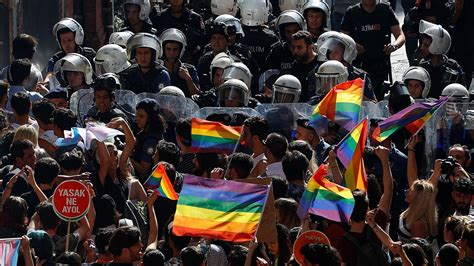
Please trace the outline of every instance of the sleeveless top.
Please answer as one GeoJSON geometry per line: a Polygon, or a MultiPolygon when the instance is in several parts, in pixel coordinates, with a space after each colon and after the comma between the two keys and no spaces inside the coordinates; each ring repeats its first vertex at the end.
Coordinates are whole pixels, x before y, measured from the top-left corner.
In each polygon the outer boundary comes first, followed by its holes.
{"type": "Polygon", "coordinates": [[[399,225],[397,233],[398,233],[398,240],[404,243],[408,242],[411,238],[411,230],[407,227],[406,223],[406,219],[403,219],[401,216],[399,219],[399,225]]]}

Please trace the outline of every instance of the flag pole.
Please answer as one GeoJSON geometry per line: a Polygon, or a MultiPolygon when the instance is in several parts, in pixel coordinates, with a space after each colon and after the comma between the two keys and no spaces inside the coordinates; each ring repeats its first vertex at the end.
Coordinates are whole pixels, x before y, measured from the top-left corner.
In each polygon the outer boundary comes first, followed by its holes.
{"type": "Polygon", "coordinates": [[[67,252],[69,247],[69,240],[70,228],[71,220],[68,220],[67,232],[66,237],[65,252],[67,252]]]}

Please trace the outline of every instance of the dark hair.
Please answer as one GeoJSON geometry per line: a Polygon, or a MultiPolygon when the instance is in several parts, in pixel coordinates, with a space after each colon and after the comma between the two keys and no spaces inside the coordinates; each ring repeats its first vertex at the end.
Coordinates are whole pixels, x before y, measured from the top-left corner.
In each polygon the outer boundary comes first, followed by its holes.
{"type": "Polygon", "coordinates": [[[428,265],[434,265],[433,261],[433,257],[434,257],[430,242],[429,243],[426,239],[418,237],[414,237],[414,238],[409,239],[407,243],[411,243],[420,246],[423,251],[425,255],[425,257],[428,261],[428,265]]]}
{"type": "Polygon", "coordinates": [[[204,262],[205,258],[205,256],[198,247],[194,246],[190,246],[192,247],[186,247],[181,250],[180,255],[181,260],[183,266],[199,266],[204,262]]]}
{"type": "Polygon", "coordinates": [[[29,97],[26,93],[20,92],[18,92],[13,95],[10,101],[11,101],[11,106],[14,111],[19,115],[24,116],[22,115],[27,115],[30,111],[31,106],[31,102],[29,97]]]}
{"type": "Polygon", "coordinates": [[[75,150],[61,154],[58,158],[57,161],[62,169],[67,170],[75,170],[79,169],[83,166],[85,159],[84,161],[84,156],[82,152],[78,150],[75,149],[75,150]]]}
{"type": "Polygon", "coordinates": [[[36,211],[42,224],[44,230],[52,229],[56,229],[60,222],[60,221],[59,217],[55,214],[52,203],[46,201],[39,203],[36,208],[36,211]]]}
{"type": "Polygon", "coordinates": [[[306,176],[306,172],[308,168],[309,164],[308,160],[304,154],[298,151],[293,151],[285,155],[282,161],[283,172],[285,173],[285,176],[288,181],[304,180],[306,176]]]}
{"type": "Polygon", "coordinates": [[[368,174],[370,175],[367,175],[367,184],[368,188],[367,189],[368,193],[367,194],[369,202],[369,209],[375,209],[378,205],[379,204],[382,193],[382,191],[378,180],[376,176],[372,174],[368,174]]]}
{"type": "Polygon", "coordinates": [[[187,118],[185,119],[180,119],[177,123],[175,129],[177,138],[180,138],[180,140],[185,146],[190,147],[191,145],[191,128],[192,120],[191,118],[187,118]]]}
{"type": "Polygon", "coordinates": [[[195,169],[195,174],[199,176],[202,176],[206,171],[209,175],[213,169],[217,167],[224,168],[226,164],[222,164],[223,157],[222,159],[219,155],[220,154],[214,153],[197,153],[195,156],[196,162],[197,160],[198,165],[195,169]]]}
{"type": "Polygon", "coordinates": [[[120,256],[122,252],[122,249],[131,247],[139,242],[140,242],[140,231],[137,227],[133,226],[128,226],[122,227],[117,228],[111,237],[109,243],[109,248],[108,246],[109,253],[115,256],[120,256]]]}
{"type": "Polygon", "coordinates": [[[278,247],[278,259],[279,263],[276,265],[285,265],[285,263],[289,261],[290,257],[291,257],[292,251],[291,247],[289,245],[289,230],[285,225],[277,223],[276,226],[277,235],[278,247]]]}
{"type": "Polygon", "coordinates": [[[0,223],[0,227],[5,227],[21,231],[22,235],[26,234],[26,227],[25,220],[26,222],[27,212],[28,206],[26,202],[23,198],[15,196],[10,196],[5,202],[2,209],[0,223]]]}
{"type": "Polygon", "coordinates": [[[288,192],[288,187],[289,185],[287,179],[278,175],[271,175],[273,176],[268,176],[272,178],[272,183],[274,199],[276,200],[280,198],[286,197],[286,196],[288,192]]]}
{"type": "Polygon", "coordinates": [[[474,224],[470,224],[464,227],[463,233],[460,241],[467,240],[467,242],[469,249],[474,250],[474,224]]]}
{"type": "Polygon", "coordinates": [[[301,140],[296,140],[289,143],[288,148],[289,151],[298,151],[304,154],[308,161],[309,163],[312,159],[314,151],[311,147],[311,146],[308,142],[301,140]]]}
{"type": "MultiPolygon", "coordinates": [[[[56,36],[59,43],[60,43],[60,35],[62,35],[62,34],[71,32],[74,33],[75,36],[76,33],[67,27],[65,27],[57,31],[57,35],[56,36]]],[[[76,44],[75,40],[74,41],[76,44]]],[[[62,50],[62,47],[61,48],[62,50]]]]}
{"type": "Polygon", "coordinates": [[[234,245],[227,258],[229,265],[230,266],[237,266],[244,265],[245,263],[248,251],[248,248],[244,246],[240,245],[234,245]]]}
{"type": "Polygon", "coordinates": [[[304,30],[300,30],[292,35],[293,40],[298,40],[303,39],[306,45],[308,46],[313,44],[312,40],[311,33],[308,33],[310,32],[304,30]]]}
{"type": "Polygon", "coordinates": [[[473,185],[471,180],[467,178],[461,177],[463,178],[457,178],[454,183],[454,191],[456,191],[460,193],[465,194],[471,195],[473,190],[473,185]]]}
{"type": "Polygon", "coordinates": [[[165,241],[166,244],[170,241],[173,243],[176,249],[180,250],[186,247],[189,243],[191,239],[190,237],[186,236],[177,236],[172,233],[173,225],[172,225],[174,218],[174,213],[168,220],[163,228],[164,231],[163,234],[165,241]]]}
{"type": "Polygon", "coordinates": [[[108,194],[104,194],[98,197],[94,197],[93,202],[94,206],[96,210],[101,210],[96,213],[96,218],[94,226],[94,229],[97,229],[107,227],[116,224],[120,216],[117,211],[116,207],[116,203],[113,197],[108,194]]]}
{"type": "Polygon", "coordinates": [[[113,235],[114,229],[112,228],[104,227],[106,228],[101,228],[97,231],[96,235],[95,240],[96,247],[99,254],[107,254],[108,252],[108,247],[111,236],[113,235]]]}
{"type": "Polygon", "coordinates": [[[139,102],[136,106],[136,110],[140,109],[144,110],[147,114],[148,118],[148,120],[144,129],[144,131],[161,136],[165,130],[166,124],[163,118],[159,113],[160,108],[158,103],[156,100],[147,98],[139,102]]]}
{"type": "Polygon", "coordinates": [[[269,133],[269,127],[268,122],[265,118],[257,117],[250,117],[244,121],[244,126],[249,128],[249,133],[253,136],[257,135],[260,141],[263,143],[267,137],[269,133]]]}
{"type": "Polygon", "coordinates": [[[55,105],[47,99],[43,99],[39,101],[34,103],[33,102],[32,111],[33,115],[35,119],[45,124],[51,124],[53,121],[53,113],[55,109],[55,105]]]}
{"type": "Polygon", "coordinates": [[[456,245],[449,243],[444,245],[439,249],[437,256],[438,258],[439,256],[440,264],[440,265],[445,266],[455,266],[457,265],[460,254],[460,250],[459,249],[456,245]]]}
{"type": "Polygon", "coordinates": [[[306,20],[308,20],[308,12],[311,11],[319,12],[323,14],[324,16],[324,17],[321,24],[321,29],[323,29],[327,27],[327,18],[326,14],[322,9],[315,7],[313,8],[308,8],[304,10],[303,15],[306,20]]]}
{"type": "Polygon", "coordinates": [[[17,36],[13,39],[12,46],[12,54],[15,59],[21,59],[23,58],[31,60],[32,59],[38,45],[38,40],[34,37],[30,35],[26,34],[21,34],[17,36]]]}
{"type": "Polygon", "coordinates": [[[247,154],[243,153],[233,153],[228,157],[229,164],[228,168],[230,169],[234,169],[238,175],[238,179],[244,179],[248,177],[253,168],[253,160],[251,156],[247,154]]]}
{"type": "Polygon", "coordinates": [[[31,61],[28,59],[15,59],[11,64],[8,70],[8,80],[11,86],[12,85],[19,85],[30,76],[31,68],[31,61]]]}
{"type": "Polygon", "coordinates": [[[69,251],[67,251],[63,253],[57,258],[56,263],[64,264],[70,266],[81,266],[82,264],[82,260],[80,256],[77,253],[69,251]]]}
{"type": "Polygon", "coordinates": [[[418,244],[412,243],[408,243],[403,245],[403,249],[405,252],[408,258],[412,263],[412,264],[417,266],[420,265],[420,266],[425,264],[426,256],[425,252],[423,250],[418,244]]]}
{"type": "Polygon", "coordinates": [[[157,249],[149,249],[151,250],[147,250],[143,256],[143,257],[142,261],[144,266],[163,266],[165,262],[165,257],[161,251],[157,249]]]}
{"type": "Polygon", "coordinates": [[[351,215],[351,220],[355,222],[361,222],[365,221],[365,219],[368,209],[368,200],[365,192],[357,189],[353,191],[354,203],[354,207],[353,211],[351,215]]]}
{"type": "Polygon", "coordinates": [[[169,163],[176,167],[178,166],[181,160],[181,151],[180,151],[178,146],[174,143],[163,140],[160,140],[157,145],[156,148],[156,152],[158,153],[159,159],[160,161],[164,161],[169,163]]]}
{"type": "Polygon", "coordinates": [[[277,133],[272,133],[267,136],[267,137],[265,144],[273,156],[274,156],[279,160],[281,160],[285,155],[287,153],[288,143],[287,139],[283,136],[277,133]]]}
{"type": "Polygon", "coordinates": [[[53,122],[55,126],[58,126],[61,131],[67,130],[71,130],[71,128],[76,126],[77,124],[77,117],[72,111],[72,110],[64,108],[59,108],[54,110],[53,115],[53,122]]]}
{"type": "Polygon", "coordinates": [[[313,264],[323,265],[328,266],[339,266],[341,263],[341,259],[338,251],[330,246],[323,244],[319,243],[315,244],[309,243],[302,247],[300,251],[306,260],[313,264]]]}
{"type": "Polygon", "coordinates": [[[60,169],[59,165],[54,159],[47,157],[46,158],[42,158],[37,161],[35,165],[34,171],[34,175],[35,179],[38,184],[51,184],[58,175],[60,173],[60,169]]]}
{"type": "Polygon", "coordinates": [[[464,152],[465,157],[465,161],[471,160],[471,155],[470,150],[468,146],[459,144],[457,144],[459,143],[455,144],[449,147],[448,151],[454,148],[462,148],[462,149],[464,152]]]}
{"type": "Polygon", "coordinates": [[[59,156],[57,160],[61,169],[68,170],[75,170],[79,169],[83,166],[84,162],[84,155],[81,151],[77,150],[71,150],[73,151],[63,153],[63,154],[59,155],[59,156]]]}
{"type": "Polygon", "coordinates": [[[14,159],[17,158],[23,158],[25,154],[25,150],[30,149],[34,149],[34,144],[29,140],[25,139],[21,139],[14,142],[12,144],[10,148],[11,157],[14,159]]]}

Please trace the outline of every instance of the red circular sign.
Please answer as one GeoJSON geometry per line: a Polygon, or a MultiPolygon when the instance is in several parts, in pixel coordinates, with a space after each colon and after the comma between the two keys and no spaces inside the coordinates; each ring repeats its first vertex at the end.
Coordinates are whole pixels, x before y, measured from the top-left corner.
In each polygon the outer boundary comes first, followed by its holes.
{"type": "Polygon", "coordinates": [[[75,221],[80,220],[83,216],[87,214],[90,204],[90,195],[88,189],[86,185],[78,181],[74,180],[69,180],[63,182],[55,189],[52,202],[54,211],[62,220],[69,221],[75,221]]]}
{"type": "Polygon", "coordinates": [[[304,258],[302,254],[301,253],[301,248],[305,245],[309,243],[314,243],[312,244],[319,243],[331,246],[330,245],[330,242],[327,236],[323,233],[319,231],[315,230],[311,230],[303,233],[298,237],[294,244],[293,248],[293,252],[296,260],[300,265],[304,263],[304,258]]]}

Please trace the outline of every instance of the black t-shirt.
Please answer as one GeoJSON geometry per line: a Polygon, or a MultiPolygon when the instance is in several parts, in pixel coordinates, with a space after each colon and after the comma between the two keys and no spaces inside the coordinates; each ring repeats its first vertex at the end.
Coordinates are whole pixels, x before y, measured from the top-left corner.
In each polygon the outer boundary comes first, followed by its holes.
{"type": "Polygon", "coordinates": [[[288,71],[291,67],[294,60],[294,57],[291,51],[287,42],[281,43],[283,42],[279,41],[272,45],[270,52],[266,59],[264,67],[265,67],[265,70],[272,69],[279,69],[284,71],[288,71]]]}
{"type": "Polygon", "coordinates": [[[299,102],[308,102],[311,97],[315,95],[316,88],[315,86],[316,82],[315,73],[320,63],[315,56],[312,61],[307,64],[304,64],[295,60],[291,70],[291,74],[298,78],[301,84],[302,88],[301,94],[299,102]]]}
{"type": "MultiPolygon", "coordinates": [[[[21,195],[21,197],[27,202],[28,208],[28,212],[27,210],[28,217],[32,217],[36,210],[36,207],[40,202],[38,198],[38,197],[34,191],[30,191],[21,195]]],[[[43,192],[46,196],[48,198],[53,195],[54,191],[54,189],[46,189],[48,190],[43,190],[43,192]]]]}
{"type": "Polygon", "coordinates": [[[385,55],[383,52],[384,45],[390,43],[391,29],[392,26],[399,25],[399,23],[394,12],[388,4],[379,3],[376,7],[373,13],[369,13],[363,9],[360,3],[348,8],[341,25],[341,30],[349,32],[349,34],[356,42],[365,48],[365,53],[358,57],[362,60],[375,60],[380,61],[385,59],[385,55]]]}
{"type": "Polygon", "coordinates": [[[265,70],[265,61],[271,49],[271,47],[275,42],[279,41],[278,37],[270,30],[267,29],[260,26],[252,27],[247,26],[243,26],[243,30],[246,36],[240,39],[240,43],[248,47],[250,50],[253,56],[257,61],[259,67],[265,70]]]}

